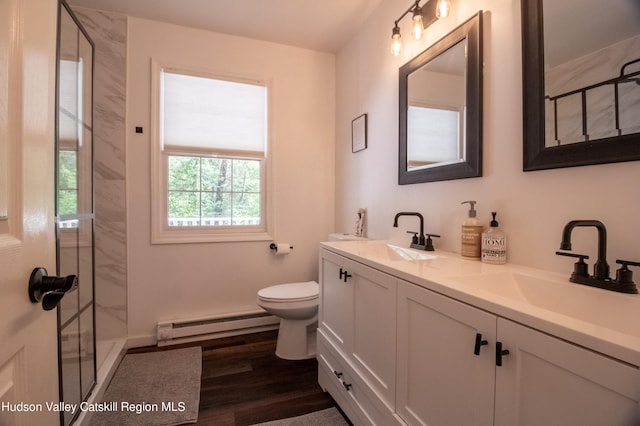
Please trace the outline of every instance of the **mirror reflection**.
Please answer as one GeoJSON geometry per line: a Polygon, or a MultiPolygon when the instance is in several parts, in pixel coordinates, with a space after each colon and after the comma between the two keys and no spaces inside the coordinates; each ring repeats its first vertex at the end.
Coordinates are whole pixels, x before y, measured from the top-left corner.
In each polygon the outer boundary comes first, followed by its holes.
{"type": "Polygon", "coordinates": [[[640,2],[633,0],[609,0],[605,2],[593,0],[544,0],[542,9],[544,38],[544,106],[545,114],[544,129],[545,147],[572,144],[632,134],[640,132],[640,50],[640,2]]]}
{"type": "Polygon", "coordinates": [[[417,170],[464,161],[465,157],[465,128],[464,130],[466,103],[466,38],[453,46],[408,76],[407,147],[407,170],[417,170]]]}

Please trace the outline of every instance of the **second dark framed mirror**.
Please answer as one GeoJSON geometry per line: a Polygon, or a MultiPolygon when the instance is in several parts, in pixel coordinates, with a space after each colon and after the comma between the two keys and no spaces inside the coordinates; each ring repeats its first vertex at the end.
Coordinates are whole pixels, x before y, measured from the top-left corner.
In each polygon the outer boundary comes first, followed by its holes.
{"type": "Polygon", "coordinates": [[[594,0],[521,0],[522,12],[523,74],[523,170],[527,171],[628,161],[640,160],[640,57],[640,1],[612,0],[605,2],[594,0]]]}

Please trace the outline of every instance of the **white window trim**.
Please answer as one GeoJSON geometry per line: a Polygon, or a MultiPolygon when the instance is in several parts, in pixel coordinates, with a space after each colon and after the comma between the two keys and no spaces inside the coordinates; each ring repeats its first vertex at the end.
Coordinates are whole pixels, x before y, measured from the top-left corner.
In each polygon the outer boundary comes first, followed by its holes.
{"type": "Polygon", "coordinates": [[[203,243],[212,242],[268,241],[275,239],[271,236],[274,232],[273,207],[272,156],[271,143],[272,139],[273,95],[270,81],[242,76],[234,76],[215,73],[211,71],[187,68],[160,62],[151,58],[151,119],[150,123],[151,131],[150,135],[151,143],[150,151],[151,213],[151,244],[158,244],[203,243]],[[265,149],[264,170],[263,168],[264,189],[262,194],[265,222],[261,231],[254,231],[256,227],[244,227],[240,226],[226,227],[169,227],[167,222],[167,154],[162,152],[161,127],[161,106],[162,102],[160,88],[162,71],[172,72],[236,82],[259,83],[267,87],[268,95],[268,116],[267,145],[265,149]]]}

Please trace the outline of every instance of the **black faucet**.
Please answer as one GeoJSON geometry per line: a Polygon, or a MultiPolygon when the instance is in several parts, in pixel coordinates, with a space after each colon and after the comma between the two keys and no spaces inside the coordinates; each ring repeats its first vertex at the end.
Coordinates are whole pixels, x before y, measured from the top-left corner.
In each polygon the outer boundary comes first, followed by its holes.
{"type": "Polygon", "coordinates": [[[594,277],[601,280],[609,279],[610,268],[606,260],[607,231],[605,226],[602,222],[595,220],[573,220],[566,224],[563,230],[562,239],[560,246],[560,250],[572,250],[571,239],[571,234],[574,228],[578,226],[587,226],[596,227],[598,231],[598,258],[594,266],[594,277]]]}
{"type": "Polygon", "coordinates": [[[614,291],[626,293],[639,293],[632,279],[632,273],[627,268],[629,265],[640,266],[637,262],[618,260],[616,261],[623,266],[617,272],[615,281],[610,278],[610,268],[606,260],[607,244],[607,233],[605,225],[601,222],[597,220],[574,220],[567,223],[563,229],[560,250],[572,250],[571,239],[572,230],[576,227],[595,227],[598,232],[598,257],[594,267],[594,276],[588,275],[588,267],[584,260],[590,258],[586,255],[567,253],[558,251],[556,254],[565,256],[576,257],[580,260],[575,263],[573,272],[570,278],[571,282],[582,284],[614,291]]]}
{"type": "Polygon", "coordinates": [[[412,242],[410,246],[412,248],[430,251],[434,251],[434,247],[432,242],[431,237],[439,237],[439,235],[433,234],[428,234],[428,238],[425,239],[424,228],[424,219],[421,213],[415,212],[400,212],[395,215],[393,227],[398,227],[398,218],[401,216],[417,216],[420,221],[419,237],[415,231],[407,231],[408,233],[413,234],[412,242]]]}

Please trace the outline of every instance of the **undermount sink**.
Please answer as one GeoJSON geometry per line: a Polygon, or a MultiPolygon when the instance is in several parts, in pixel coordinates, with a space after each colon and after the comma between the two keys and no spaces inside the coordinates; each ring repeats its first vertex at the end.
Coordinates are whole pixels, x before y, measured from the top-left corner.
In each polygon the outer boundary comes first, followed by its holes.
{"type": "Polygon", "coordinates": [[[398,255],[401,259],[406,260],[428,260],[435,259],[438,257],[435,255],[421,252],[413,249],[409,249],[397,246],[391,244],[387,244],[387,247],[390,248],[393,253],[398,255]]]}
{"type": "Polygon", "coordinates": [[[366,241],[357,241],[355,245],[356,248],[355,253],[365,258],[377,259],[382,261],[403,262],[409,261],[410,262],[414,261],[438,259],[439,257],[432,252],[428,252],[415,249],[407,248],[386,242],[366,241]]]}
{"type": "Polygon", "coordinates": [[[558,279],[552,279],[511,271],[454,277],[455,281],[478,290],[487,292],[580,320],[635,336],[640,337],[640,305],[635,295],[628,295],[572,283],[558,279]]]}

